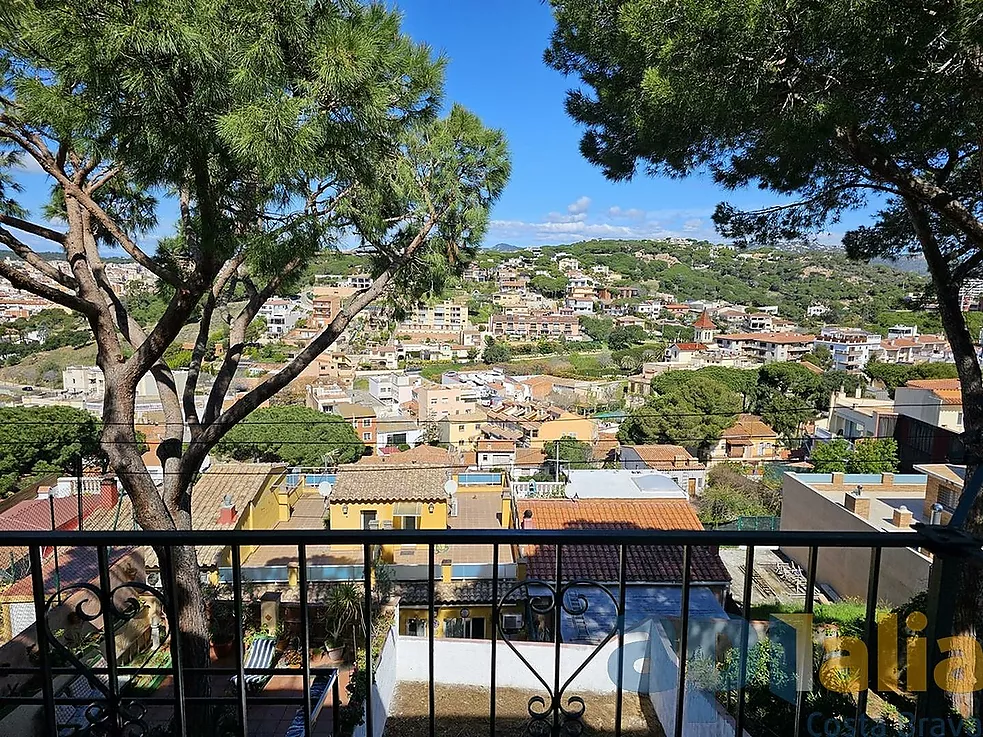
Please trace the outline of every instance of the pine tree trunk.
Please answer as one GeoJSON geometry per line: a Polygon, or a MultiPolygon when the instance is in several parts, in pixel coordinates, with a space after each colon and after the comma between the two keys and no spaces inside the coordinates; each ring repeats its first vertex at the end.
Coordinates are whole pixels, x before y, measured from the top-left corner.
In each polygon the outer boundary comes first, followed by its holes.
{"type": "MultiPolygon", "coordinates": [[[[167,551],[158,551],[159,560],[165,560],[161,553],[169,556],[174,569],[174,578],[178,591],[170,591],[170,581],[164,576],[165,592],[170,596],[176,594],[181,662],[184,673],[184,696],[206,697],[211,695],[211,684],[209,675],[198,672],[189,672],[188,668],[207,668],[210,662],[209,629],[202,584],[194,547],[185,545],[172,547],[167,551]]],[[[188,735],[207,734],[214,729],[216,715],[214,709],[204,702],[185,703],[185,713],[188,735]]]]}
{"type": "MultiPolygon", "coordinates": [[[[906,205],[924,254],[935,288],[942,322],[953,356],[960,382],[963,410],[965,461],[964,493],[969,493],[968,483],[983,461],[983,375],[972,338],[962,312],[959,294],[961,285],[953,280],[951,270],[941,251],[923,207],[909,201],[906,205]]],[[[975,641],[978,633],[983,633],[983,573],[975,563],[966,559],[949,558],[948,565],[959,565],[957,591],[943,591],[942,596],[955,596],[952,634],[957,637],[967,637],[975,641]]],[[[980,692],[949,694],[952,707],[965,717],[983,715],[980,692]]],[[[983,494],[978,494],[964,525],[965,531],[979,539],[983,539],[983,494]]],[[[978,675],[983,669],[983,663],[977,662],[968,666],[978,675]]],[[[945,627],[946,622],[938,622],[938,626],[945,627]]],[[[974,653],[965,653],[969,659],[974,653]]]]}

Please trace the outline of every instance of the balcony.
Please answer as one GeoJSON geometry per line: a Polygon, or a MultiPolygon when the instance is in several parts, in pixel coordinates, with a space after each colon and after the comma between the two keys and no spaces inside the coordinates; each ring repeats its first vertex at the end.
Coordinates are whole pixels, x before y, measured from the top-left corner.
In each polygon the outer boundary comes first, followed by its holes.
{"type": "MultiPolygon", "coordinates": [[[[980,543],[950,528],[924,526],[907,533],[660,531],[630,529],[630,521],[613,530],[312,530],[153,532],[5,532],[5,544],[24,551],[30,572],[5,590],[5,602],[19,590],[42,627],[29,626],[0,648],[0,735],[201,735],[203,713],[215,720],[214,733],[248,735],[534,735],[805,735],[863,717],[874,723],[905,698],[917,720],[949,717],[944,693],[930,681],[925,692],[878,690],[885,643],[878,589],[882,577],[904,575],[885,568],[892,550],[910,548],[934,556],[925,637],[932,644],[952,632],[951,590],[955,565],[978,559],[980,543]],[[178,546],[227,547],[232,566],[202,574],[208,579],[212,623],[225,611],[231,653],[215,652],[204,666],[187,662],[188,634],[175,628],[178,581],[171,562],[178,546]],[[856,625],[858,641],[866,644],[870,667],[843,670],[832,680],[818,666],[848,646],[834,626],[813,627],[809,618],[828,594],[821,577],[826,553],[856,550],[858,565],[869,565],[868,595],[856,625]],[[338,615],[328,591],[344,582],[319,576],[316,550],[349,548],[357,561],[347,572],[357,596],[347,653],[340,658],[321,647],[338,615]],[[759,576],[777,547],[803,549],[807,562],[780,617],[757,617],[755,601],[775,592],[759,576]],[[382,549],[411,547],[423,556],[422,575],[394,576],[379,559],[382,549]],[[295,564],[258,578],[248,562],[254,550],[294,550],[295,564]],[[721,549],[742,563],[734,583],[706,581],[705,558],[721,549]],[[653,551],[682,571],[656,583],[639,579],[653,551]],[[464,566],[446,560],[450,547],[490,550],[492,565],[464,566]],[[759,659],[771,654],[770,665],[762,672],[759,659]],[[828,654],[810,664],[809,651],[828,654]]],[[[944,655],[930,644],[925,667],[930,675],[944,655]]]]}

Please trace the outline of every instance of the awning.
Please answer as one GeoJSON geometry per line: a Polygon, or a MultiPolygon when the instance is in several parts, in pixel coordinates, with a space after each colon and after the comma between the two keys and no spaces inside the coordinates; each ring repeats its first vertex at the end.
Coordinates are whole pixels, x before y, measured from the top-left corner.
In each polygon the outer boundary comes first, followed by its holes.
{"type": "Polygon", "coordinates": [[[418,517],[422,516],[422,510],[423,506],[421,502],[396,502],[394,506],[393,516],[400,517],[418,517]]]}

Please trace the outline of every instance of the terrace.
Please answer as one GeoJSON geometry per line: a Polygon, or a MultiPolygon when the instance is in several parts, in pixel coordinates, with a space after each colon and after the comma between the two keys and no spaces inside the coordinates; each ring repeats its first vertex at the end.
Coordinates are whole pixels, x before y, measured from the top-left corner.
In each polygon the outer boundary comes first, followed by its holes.
{"type": "MultiPolygon", "coordinates": [[[[0,734],[68,735],[73,722],[85,734],[192,734],[201,709],[212,709],[226,717],[220,731],[246,736],[295,735],[573,734],[768,735],[749,709],[749,656],[763,625],[751,624],[750,576],[731,602],[706,583],[707,552],[744,545],[745,570],[754,570],[756,551],[786,546],[808,551],[802,612],[808,614],[822,598],[816,563],[820,550],[858,551],[871,556],[862,640],[875,638],[881,555],[889,550],[927,550],[934,562],[929,588],[936,593],[953,585],[954,562],[978,559],[981,544],[952,527],[920,526],[913,530],[852,532],[644,530],[627,523],[605,529],[580,529],[573,518],[559,529],[470,529],[467,524],[442,530],[297,528],[174,532],[9,532],[5,543],[28,550],[33,611],[44,626],[20,633],[35,643],[31,656],[4,669],[0,734]],[[228,548],[231,554],[224,600],[232,609],[233,652],[198,669],[185,663],[187,635],[175,628],[177,581],[171,555],[182,545],[228,548]],[[362,625],[354,641],[373,644],[373,656],[353,671],[351,658],[329,661],[323,652],[325,591],[338,581],[319,581],[315,552],[337,546],[357,552],[347,569],[358,590],[362,625]],[[386,581],[377,563],[382,548],[413,546],[425,575],[406,581],[386,581]],[[243,560],[269,549],[290,553],[295,572],[284,581],[252,581],[243,560]],[[479,550],[492,556],[480,586],[460,579],[442,559],[450,548],[479,550]],[[276,643],[276,661],[257,664],[251,656],[263,634],[249,628],[255,618],[277,622],[267,630],[276,643]],[[705,677],[706,660],[719,661],[721,648],[736,667],[736,683],[709,685],[705,677]],[[56,578],[46,556],[54,546],[65,560],[87,561],[56,578]],[[645,581],[643,560],[672,561],[662,580],[645,581]],[[371,698],[360,699],[341,684],[359,677],[371,698]],[[159,552],[141,568],[130,561],[152,548],[159,552]],[[83,648],[70,632],[83,625],[89,631],[83,648]],[[142,658],[153,641],[157,658],[142,658]]],[[[803,682],[784,695],[769,694],[789,714],[790,734],[804,734],[815,694],[803,682]]],[[[951,601],[932,595],[925,636],[932,642],[952,631],[951,601]]],[[[846,697],[854,716],[878,714],[879,697],[865,685],[846,697]]],[[[944,695],[935,687],[917,698],[920,717],[945,714],[944,695]]],[[[929,648],[929,669],[942,657],[936,648],[929,648]]],[[[491,508],[474,512],[482,519],[495,513],[491,508]]]]}

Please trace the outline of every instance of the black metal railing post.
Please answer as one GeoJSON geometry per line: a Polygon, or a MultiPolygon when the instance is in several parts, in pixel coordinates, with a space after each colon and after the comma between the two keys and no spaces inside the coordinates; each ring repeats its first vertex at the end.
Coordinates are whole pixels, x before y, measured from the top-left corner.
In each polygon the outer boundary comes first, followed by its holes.
{"type": "Polygon", "coordinates": [[[553,735],[559,733],[561,714],[560,702],[561,694],[561,672],[562,616],[564,607],[563,594],[562,553],[563,546],[557,543],[555,554],[556,596],[554,607],[554,681],[552,704],[553,735]]]}
{"type": "Polygon", "coordinates": [[[332,682],[332,729],[331,734],[336,737],[340,734],[341,726],[341,710],[342,706],[341,701],[340,682],[340,678],[336,675],[332,682]]]}
{"type": "Polygon", "coordinates": [[[682,567],[681,615],[679,634],[679,662],[676,698],[676,709],[674,729],[674,737],[682,737],[683,733],[685,702],[687,664],[689,619],[691,547],[687,544],[683,548],[682,567]]]}
{"type": "Polygon", "coordinates": [[[490,676],[490,708],[489,717],[490,737],[496,737],[496,695],[498,628],[501,616],[498,598],[499,568],[499,544],[493,544],[493,552],[492,594],[491,649],[490,676]]]}
{"type": "Polygon", "coordinates": [[[161,548],[164,554],[158,563],[162,565],[162,578],[166,576],[167,588],[165,600],[167,610],[169,643],[172,665],[172,674],[174,697],[174,719],[177,737],[186,737],[186,713],[184,697],[184,673],[182,665],[181,638],[179,619],[179,590],[173,558],[173,552],[171,548],[161,548]]]}
{"type": "Polygon", "coordinates": [[[435,644],[435,630],[437,626],[435,611],[435,546],[431,543],[428,547],[428,616],[427,633],[429,646],[428,651],[428,732],[430,737],[434,737],[436,728],[435,707],[435,660],[434,656],[435,644]]]}
{"type": "Polygon", "coordinates": [[[40,545],[33,545],[29,548],[35,615],[35,625],[39,666],[42,673],[41,682],[44,707],[44,716],[46,733],[51,737],[55,737],[57,733],[53,684],[53,679],[50,675],[50,652],[48,643],[46,619],[47,611],[43,570],[40,545]]]}
{"type": "Polygon", "coordinates": [[[745,576],[743,588],[741,643],[739,657],[738,687],[735,726],[735,737],[743,737],[745,720],[746,704],[746,691],[747,669],[749,654],[751,623],[750,618],[753,577],[753,570],[755,553],[754,546],[748,545],[746,550],[745,569],[745,576]]]}
{"type": "MultiPolygon", "coordinates": [[[[877,652],[876,612],[882,549],[874,546],[871,550],[871,556],[865,616],[864,639],[868,653],[872,654],[877,652]]],[[[858,730],[866,718],[869,689],[876,689],[877,685],[876,668],[868,667],[867,681],[859,683],[859,691],[857,697],[857,720],[858,730]]],[[[874,663],[873,658],[869,660],[874,663]]]]}
{"type": "Polygon", "coordinates": [[[363,573],[365,613],[364,617],[365,645],[366,698],[365,711],[366,737],[374,737],[373,691],[374,675],[373,637],[372,620],[373,613],[372,598],[372,565],[371,546],[368,542],[363,547],[363,573]]]}
{"type": "Polygon", "coordinates": [[[107,545],[98,545],[97,552],[100,586],[103,601],[102,612],[102,623],[105,640],[105,657],[107,665],[107,669],[109,696],[106,700],[106,706],[109,712],[111,725],[122,728],[119,698],[120,694],[116,646],[115,619],[115,603],[113,595],[114,591],[111,579],[107,545]]]}
{"type": "MultiPolygon", "coordinates": [[[[796,670],[796,697],[794,730],[795,737],[800,737],[805,723],[805,701],[807,692],[807,687],[811,685],[811,679],[812,673],[800,673],[796,670]],[[800,674],[806,682],[801,682],[799,678],[800,674]]],[[[814,591],[817,577],[818,557],[818,546],[812,545],[809,549],[808,569],[804,605],[804,614],[812,615],[814,611],[814,591]]],[[[795,656],[796,668],[799,666],[797,652],[795,656]]],[[[811,670],[811,662],[807,665],[811,670]]]]}
{"type": "MultiPolygon", "coordinates": [[[[236,655],[237,685],[237,697],[238,721],[240,733],[243,737],[248,736],[246,687],[245,675],[244,609],[242,599],[241,561],[241,549],[239,545],[233,545],[231,561],[232,565],[234,613],[236,631],[234,635],[234,640],[236,655]]],[[[217,602],[212,602],[213,608],[217,602]]],[[[212,617],[216,616],[213,610],[212,617]]]]}
{"type": "Polygon", "coordinates": [[[310,655],[308,579],[307,570],[307,550],[305,544],[300,544],[298,547],[300,615],[302,658],[303,705],[305,736],[309,737],[313,734],[312,713],[310,655]]]}
{"type": "Polygon", "coordinates": [[[627,572],[627,546],[621,544],[619,551],[619,592],[617,614],[618,612],[618,647],[615,716],[615,737],[622,737],[624,673],[625,662],[624,655],[624,646],[626,623],[626,594],[627,572]]]}

